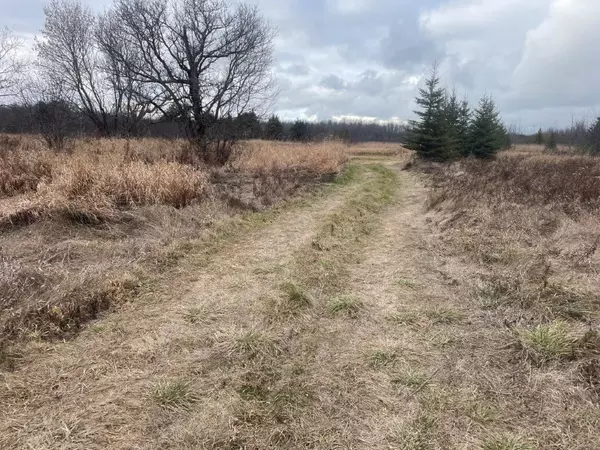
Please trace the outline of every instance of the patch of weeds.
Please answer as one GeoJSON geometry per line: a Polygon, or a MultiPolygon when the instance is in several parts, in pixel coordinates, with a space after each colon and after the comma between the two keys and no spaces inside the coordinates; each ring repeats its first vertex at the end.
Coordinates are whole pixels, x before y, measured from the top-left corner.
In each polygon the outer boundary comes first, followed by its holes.
{"type": "Polygon", "coordinates": [[[405,278],[400,278],[396,280],[395,280],[394,284],[398,286],[404,287],[412,289],[416,289],[418,287],[416,283],[413,280],[405,278]]]}
{"type": "Polygon", "coordinates": [[[398,432],[397,436],[393,436],[392,440],[397,446],[396,448],[403,450],[427,450],[432,448],[435,443],[435,434],[436,422],[434,418],[427,415],[420,415],[408,426],[398,432]]]}
{"type": "Polygon", "coordinates": [[[351,296],[342,296],[340,297],[336,297],[330,300],[327,305],[329,312],[333,314],[343,314],[347,315],[351,317],[356,317],[364,308],[364,303],[359,299],[355,297],[351,296]]]}
{"type": "Polygon", "coordinates": [[[495,439],[487,442],[483,445],[483,450],[534,450],[534,447],[531,446],[518,439],[509,437],[504,437],[499,439],[495,439]]]}
{"type": "Polygon", "coordinates": [[[262,333],[257,331],[248,331],[234,340],[232,348],[232,353],[237,353],[245,356],[250,359],[269,357],[275,356],[280,353],[280,349],[275,341],[262,333]]]}
{"type": "Polygon", "coordinates": [[[419,317],[416,313],[408,311],[400,311],[392,313],[388,316],[388,320],[396,324],[403,325],[412,325],[417,322],[419,317]]]}
{"type": "Polygon", "coordinates": [[[419,388],[425,385],[428,381],[428,377],[424,374],[420,372],[413,369],[410,369],[405,372],[392,380],[392,383],[396,385],[402,385],[414,389],[419,388]]]}
{"type": "Polygon", "coordinates": [[[497,419],[499,415],[499,411],[496,407],[485,402],[473,401],[469,405],[465,414],[474,421],[483,424],[488,424],[493,422],[497,419]]]}
{"type": "Polygon", "coordinates": [[[555,321],[548,324],[542,324],[531,330],[521,330],[518,334],[521,346],[527,357],[535,363],[540,364],[560,360],[573,355],[575,340],[569,336],[568,327],[566,323],[562,321],[555,321]]]}
{"type": "Polygon", "coordinates": [[[310,307],[314,303],[310,295],[300,287],[294,283],[289,282],[281,285],[280,288],[286,296],[286,300],[287,302],[293,310],[297,310],[310,307]]]}
{"type": "Polygon", "coordinates": [[[369,356],[369,360],[371,367],[378,369],[393,365],[397,361],[398,355],[393,351],[388,351],[378,350],[369,356]]]}
{"type": "Polygon", "coordinates": [[[430,310],[426,312],[426,316],[435,324],[454,324],[459,322],[463,318],[460,314],[455,311],[450,309],[439,308],[434,310],[430,310]]]}
{"type": "Polygon", "coordinates": [[[190,382],[183,380],[170,380],[158,382],[152,391],[152,399],[163,408],[168,409],[186,409],[198,399],[192,392],[190,382]]]}

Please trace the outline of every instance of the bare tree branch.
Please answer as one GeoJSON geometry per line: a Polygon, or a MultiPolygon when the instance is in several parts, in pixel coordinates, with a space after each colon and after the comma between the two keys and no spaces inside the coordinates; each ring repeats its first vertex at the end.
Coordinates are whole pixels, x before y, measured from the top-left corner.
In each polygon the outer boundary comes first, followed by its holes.
{"type": "MultiPolygon", "coordinates": [[[[118,63],[131,82],[131,88],[165,117],[184,120],[191,138],[206,152],[210,127],[225,119],[260,107],[271,99],[274,94],[272,72],[274,30],[255,7],[243,5],[232,7],[224,0],[116,0],[114,7],[101,18],[98,36],[100,46],[105,54],[118,63]]],[[[212,155],[222,162],[227,155],[212,155]]]]}
{"type": "Polygon", "coordinates": [[[13,35],[8,28],[0,29],[0,98],[10,96],[15,94],[14,90],[19,82],[18,78],[22,71],[24,66],[23,62],[19,59],[17,53],[22,44],[21,40],[13,35]]]}
{"type": "Polygon", "coordinates": [[[122,64],[114,60],[98,46],[97,41],[100,32],[97,18],[90,9],[77,0],[52,0],[45,8],[46,20],[41,39],[36,46],[39,58],[39,63],[48,77],[59,83],[66,89],[74,93],[74,105],[92,121],[101,135],[111,135],[130,128],[142,119],[148,111],[148,106],[132,88],[132,79],[124,76],[122,64]]]}

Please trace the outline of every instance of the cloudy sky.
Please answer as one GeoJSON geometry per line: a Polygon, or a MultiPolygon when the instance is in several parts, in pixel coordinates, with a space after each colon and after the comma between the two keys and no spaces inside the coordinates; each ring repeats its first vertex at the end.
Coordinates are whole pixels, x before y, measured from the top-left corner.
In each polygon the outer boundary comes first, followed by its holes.
{"type": "MultiPolygon", "coordinates": [[[[276,42],[276,72],[281,92],[275,110],[284,118],[327,119],[337,117],[368,117],[383,120],[405,120],[411,118],[416,90],[435,60],[440,63],[445,85],[467,95],[474,103],[485,93],[492,94],[498,103],[505,121],[526,131],[540,127],[568,125],[573,118],[600,115],[600,0],[249,0],[258,4],[279,32],[276,42]]],[[[43,24],[43,0],[0,0],[2,11],[0,22],[27,37],[33,36],[43,24]]],[[[110,0],[84,0],[98,10],[104,8],[110,0]]]]}

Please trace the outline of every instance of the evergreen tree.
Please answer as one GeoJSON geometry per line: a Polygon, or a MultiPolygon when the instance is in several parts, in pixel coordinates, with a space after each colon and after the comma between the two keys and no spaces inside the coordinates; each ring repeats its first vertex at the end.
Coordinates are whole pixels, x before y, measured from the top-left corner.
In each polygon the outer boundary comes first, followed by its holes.
{"type": "Polygon", "coordinates": [[[290,139],[296,141],[307,141],[309,138],[309,128],[307,123],[301,120],[297,120],[290,128],[290,139]]]}
{"type": "Polygon", "coordinates": [[[461,156],[468,156],[470,153],[469,136],[471,120],[471,110],[467,99],[466,98],[461,101],[459,110],[458,131],[458,138],[459,136],[458,146],[461,156]]]}
{"type": "Polygon", "coordinates": [[[590,129],[588,135],[588,148],[591,154],[600,155],[600,116],[594,125],[590,129]]]}
{"type": "Polygon", "coordinates": [[[546,149],[551,150],[556,150],[557,148],[557,142],[556,135],[555,131],[551,128],[550,133],[545,145],[546,149]]]}
{"type": "Polygon", "coordinates": [[[461,106],[457,99],[456,93],[453,89],[451,93],[446,95],[444,106],[444,123],[446,138],[446,149],[445,149],[448,158],[457,157],[461,156],[460,115],[460,110],[461,106]]]}
{"type": "Polygon", "coordinates": [[[423,158],[443,160],[451,156],[447,150],[448,139],[444,115],[444,106],[446,94],[444,89],[439,87],[440,81],[437,66],[434,67],[430,76],[426,81],[426,88],[419,88],[419,95],[415,100],[420,109],[414,113],[418,116],[418,120],[410,122],[410,135],[407,147],[417,152],[418,156],[423,158]]]}
{"type": "Polygon", "coordinates": [[[265,138],[269,140],[282,140],[284,137],[284,128],[282,123],[277,116],[273,115],[266,123],[265,134],[265,138]]]}
{"type": "Polygon", "coordinates": [[[503,147],[501,138],[503,126],[500,121],[498,112],[494,100],[489,96],[484,96],[475,111],[473,120],[470,129],[470,140],[471,154],[476,157],[481,158],[492,158],[498,150],[503,147]]]}
{"type": "Polygon", "coordinates": [[[255,139],[260,137],[261,126],[260,121],[258,117],[254,111],[242,113],[235,119],[236,130],[239,137],[245,139],[255,139]]]}
{"type": "Polygon", "coordinates": [[[535,139],[535,144],[539,145],[543,145],[544,143],[544,138],[542,129],[540,128],[537,133],[535,139]]]}
{"type": "Polygon", "coordinates": [[[500,122],[499,125],[498,134],[498,138],[499,144],[501,149],[508,149],[512,147],[512,140],[511,135],[504,124],[500,122]]]}

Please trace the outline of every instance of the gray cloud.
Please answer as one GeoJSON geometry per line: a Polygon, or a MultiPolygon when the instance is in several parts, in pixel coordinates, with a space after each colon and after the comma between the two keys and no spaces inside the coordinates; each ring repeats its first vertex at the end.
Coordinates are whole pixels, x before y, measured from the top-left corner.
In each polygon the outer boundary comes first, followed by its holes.
{"type": "MultiPolygon", "coordinates": [[[[411,117],[418,83],[436,60],[440,63],[445,84],[461,94],[467,93],[474,104],[482,94],[493,94],[506,119],[527,128],[568,124],[572,115],[595,114],[600,108],[600,56],[597,44],[600,40],[600,2],[596,0],[398,0],[243,0],[258,4],[277,29],[275,74],[279,81],[280,96],[276,106],[276,111],[286,118],[303,117],[328,119],[333,116],[366,116],[384,119],[411,117]]],[[[43,24],[43,0],[4,0],[0,25],[8,25],[23,35],[35,33],[43,24]]],[[[111,0],[83,0],[96,9],[102,10],[111,0]]]]}
{"type": "Polygon", "coordinates": [[[303,64],[290,64],[280,68],[281,73],[287,73],[285,74],[304,76],[308,75],[310,72],[310,68],[307,66],[303,64]]]}
{"type": "Polygon", "coordinates": [[[346,83],[343,79],[338,76],[332,74],[327,76],[322,79],[319,85],[324,88],[336,91],[343,91],[346,87],[346,83]]]}

